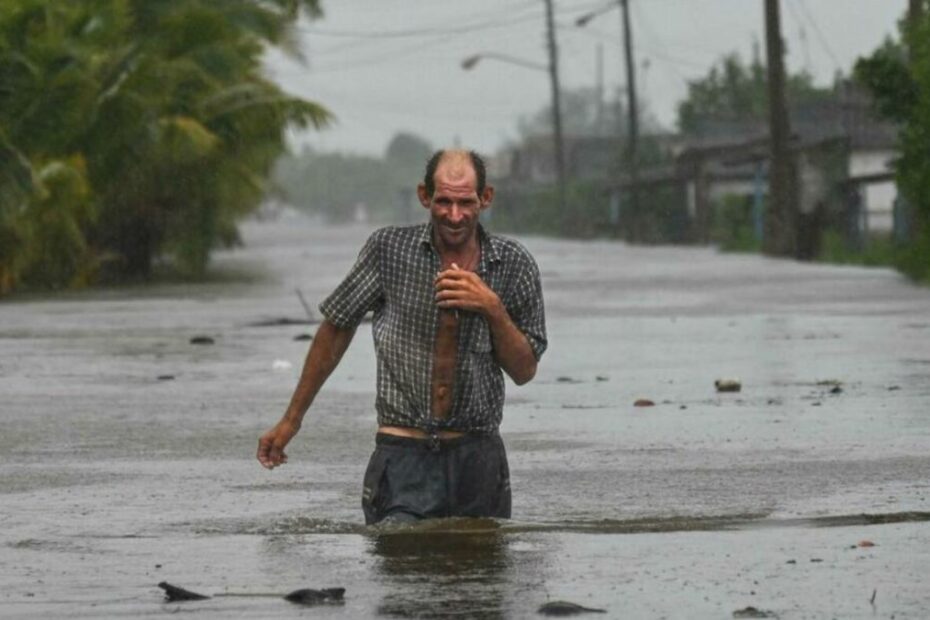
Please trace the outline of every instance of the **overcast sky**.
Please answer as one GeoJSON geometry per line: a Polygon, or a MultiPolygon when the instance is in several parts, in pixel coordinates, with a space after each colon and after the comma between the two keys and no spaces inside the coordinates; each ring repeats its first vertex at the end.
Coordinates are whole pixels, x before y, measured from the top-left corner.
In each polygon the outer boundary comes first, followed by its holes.
{"type": "MultiPolygon", "coordinates": [[[[324,104],[339,118],[335,125],[323,131],[304,134],[297,139],[321,150],[379,155],[397,131],[412,131],[441,147],[459,143],[490,155],[515,137],[518,118],[529,115],[551,101],[547,72],[486,58],[468,72],[459,66],[463,58],[483,52],[504,54],[544,65],[547,61],[545,41],[545,4],[543,0],[436,0],[425,2],[395,0],[322,0],[324,18],[298,26],[305,61],[302,65],[275,53],[268,56],[269,74],[288,91],[324,104]]],[[[638,86],[648,112],[667,128],[674,128],[677,103],[685,96],[688,81],[703,76],[722,55],[736,51],[749,60],[756,40],[764,57],[763,0],[630,0],[638,86]]],[[[896,21],[905,13],[907,0],[781,0],[782,30],[787,46],[787,64],[791,72],[806,68],[820,85],[829,85],[837,71],[848,73],[856,58],[873,50],[888,35],[897,35],[896,21]]],[[[597,81],[597,45],[603,46],[605,91],[612,94],[624,85],[620,10],[611,8],[582,28],[573,25],[577,16],[617,4],[608,0],[555,0],[562,89],[594,86],[597,81]]]]}

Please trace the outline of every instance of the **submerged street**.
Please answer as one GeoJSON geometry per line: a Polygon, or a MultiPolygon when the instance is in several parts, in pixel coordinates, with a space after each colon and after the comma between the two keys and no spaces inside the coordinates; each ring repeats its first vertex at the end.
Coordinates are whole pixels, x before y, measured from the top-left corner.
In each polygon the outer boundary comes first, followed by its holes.
{"type": "Polygon", "coordinates": [[[309,611],[269,596],[301,588],[346,587],[345,604],[313,609],[314,618],[401,615],[524,618],[548,600],[561,599],[608,610],[608,617],[723,618],[749,606],[788,618],[921,618],[930,607],[926,577],[930,548],[930,289],[915,287],[891,270],[806,264],[692,247],[632,247],[616,242],[521,238],[540,263],[551,343],[534,381],[520,388],[509,383],[502,435],[508,447],[514,499],[512,522],[451,521],[383,535],[364,528],[360,505],[362,474],[373,445],[375,365],[369,326],[364,324],[288,450],[290,463],[270,473],[254,461],[256,439],[285,409],[313,332],[301,296],[312,310],[346,273],[371,227],[326,227],[286,211],[278,220],[248,223],[243,230],[246,248],[217,255],[212,281],[18,298],[0,303],[0,596],[5,617],[127,617],[189,612],[200,617],[305,617],[309,611]],[[156,584],[163,580],[205,594],[232,594],[198,602],[164,603],[156,584]],[[717,379],[739,379],[741,392],[717,393],[717,379]]]}

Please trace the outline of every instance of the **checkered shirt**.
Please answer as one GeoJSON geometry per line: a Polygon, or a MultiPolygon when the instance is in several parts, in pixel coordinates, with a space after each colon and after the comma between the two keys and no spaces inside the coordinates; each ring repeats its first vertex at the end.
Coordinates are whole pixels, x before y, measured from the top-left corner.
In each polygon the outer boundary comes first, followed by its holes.
{"type": "MultiPolygon", "coordinates": [[[[446,420],[435,420],[431,415],[431,376],[439,313],[435,300],[434,278],[441,268],[441,262],[432,240],[432,225],[428,223],[417,226],[381,228],[369,237],[347,277],[320,306],[320,312],[339,328],[355,328],[369,310],[373,312],[372,332],[377,356],[377,385],[376,408],[379,425],[414,427],[429,431],[438,428],[483,433],[495,432],[502,419],[504,396],[503,373],[493,354],[493,344],[488,324],[480,314],[464,311],[460,313],[457,361],[451,413],[446,420]]],[[[526,337],[537,360],[547,347],[543,299],[538,267],[529,252],[516,241],[488,233],[479,225],[478,231],[481,250],[477,273],[500,298],[514,323],[526,337]]]]}

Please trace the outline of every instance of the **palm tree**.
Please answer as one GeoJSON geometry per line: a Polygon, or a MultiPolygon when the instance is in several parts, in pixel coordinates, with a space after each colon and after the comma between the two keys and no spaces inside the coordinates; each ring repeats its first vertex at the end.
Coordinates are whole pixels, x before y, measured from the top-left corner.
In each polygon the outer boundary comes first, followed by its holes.
{"type": "Polygon", "coordinates": [[[284,133],[289,125],[323,127],[330,117],[321,106],[287,95],[261,75],[261,56],[266,45],[295,49],[291,28],[301,12],[319,15],[317,0],[95,0],[70,4],[47,0],[15,0],[0,7],[0,85],[0,124],[0,161],[14,161],[0,178],[0,240],[10,237],[15,251],[0,255],[0,292],[18,278],[45,286],[79,284],[94,278],[99,267],[106,274],[124,277],[149,277],[154,259],[165,255],[191,274],[203,273],[213,246],[237,240],[236,221],[260,204],[272,163],[285,150],[284,133]]]}

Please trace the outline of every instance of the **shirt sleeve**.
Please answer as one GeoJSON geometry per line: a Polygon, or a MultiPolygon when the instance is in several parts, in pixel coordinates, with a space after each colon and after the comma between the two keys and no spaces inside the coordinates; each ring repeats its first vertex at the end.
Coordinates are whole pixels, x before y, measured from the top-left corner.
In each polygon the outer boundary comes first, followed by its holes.
{"type": "Polygon", "coordinates": [[[513,306],[508,310],[515,325],[526,337],[532,349],[535,359],[539,360],[547,347],[547,341],[543,295],[539,270],[534,260],[527,255],[526,259],[527,263],[523,268],[516,283],[513,296],[514,300],[513,306]]]}
{"type": "Polygon", "coordinates": [[[347,329],[357,327],[367,312],[375,308],[383,296],[379,264],[379,236],[377,232],[370,236],[362,248],[355,263],[345,278],[329,296],[320,304],[319,309],[323,316],[337,327],[347,329]]]}

